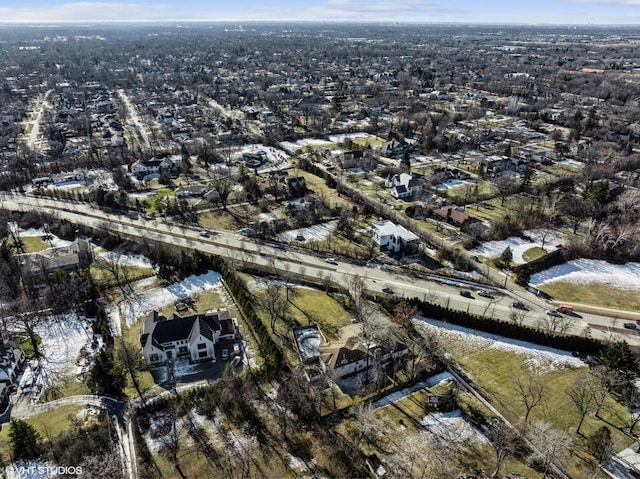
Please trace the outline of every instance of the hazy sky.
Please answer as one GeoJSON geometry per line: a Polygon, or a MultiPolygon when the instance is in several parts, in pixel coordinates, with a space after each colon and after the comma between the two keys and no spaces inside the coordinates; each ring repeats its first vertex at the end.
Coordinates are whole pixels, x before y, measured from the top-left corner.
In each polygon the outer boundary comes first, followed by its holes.
{"type": "Polygon", "coordinates": [[[207,0],[136,0],[120,1],[114,0],[74,2],[62,0],[0,0],[0,22],[84,22],[107,21],[177,21],[200,20],[244,22],[265,20],[272,21],[282,20],[341,21],[455,22],[485,23],[610,24],[640,24],[640,0],[207,0]]]}

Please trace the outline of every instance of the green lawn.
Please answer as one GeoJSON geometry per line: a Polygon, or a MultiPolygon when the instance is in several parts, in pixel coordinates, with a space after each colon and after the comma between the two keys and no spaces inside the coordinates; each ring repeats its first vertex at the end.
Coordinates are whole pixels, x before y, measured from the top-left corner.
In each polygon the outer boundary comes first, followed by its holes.
{"type": "MultiPolygon", "coordinates": [[[[101,266],[99,262],[94,262],[90,268],[90,273],[94,281],[98,284],[110,283],[114,281],[114,277],[112,273],[105,268],[101,266]]],[[[134,266],[125,266],[122,268],[128,278],[134,278],[153,273],[153,269],[144,267],[134,266]]]]}
{"type": "Polygon", "coordinates": [[[559,281],[549,283],[539,287],[540,290],[552,296],[555,300],[569,302],[574,302],[598,306],[635,311],[640,311],[640,297],[635,290],[630,290],[617,288],[611,285],[594,283],[586,284],[581,284],[559,281]]]}
{"type": "Polygon", "coordinates": [[[329,339],[335,339],[335,335],[338,329],[351,323],[351,315],[343,309],[341,304],[334,298],[327,295],[324,291],[302,288],[296,288],[293,296],[291,300],[292,305],[291,312],[293,317],[298,325],[317,324],[329,339]]]}
{"type": "MultiPolygon", "coordinates": [[[[513,423],[518,423],[524,418],[525,410],[514,386],[514,378],[521,373],[525,357],[514,353],[492,349],[486,349],[470,354],[461,354],[455,351],[451,351],[454,356],[471,376],[474,382],[482,388],[489,401],[506,417],[513,423]]],[[[579,420],[578,412],[565,391],[575,381],[581,370],[566,368],[549,368],[545,370],[537,367],[545,388],[545,398],[542,405],[531,412],[530,421],[542,420],[551,423],[555,428],[566,431],[573,437],[577,450],[584,450],[584,438],[576,435],[575,430],[579,420]]],[[[602,426],[607,425],[611,431],[615,451],[620,451],[634,442],[619,430],[626,428],[629,417],[626,408],[608,397],[600,414],[605,421],[597,419],[589,415],[585,419],[580,431],[587,437],[602,426]]],[[[586,477],[585,464],[575,455],[568,468],[571,477],[586,477]]]]}
{"type": "Polygon", "coordinates": [[[542,257],[546,255],[547,253],[545,250],[539,247],[534,247],[522,253],[523,258],[527,263],[533,261],[542,257]]]}
{"type": "MultiPolygon", "coordinates": [[[[29,424],[33,425],[41,437],[41,441],[49,437],[54,437],[72,428],[74,420],[80,411],[85,408],[78,406],[62,406],[52,410],[32,417],[25,420],[29,424]]],[[[0,455],[7,464],[10,460],[9,455],[10,448],[9,439],[9,434],[10,426],[5,426],[0,432],[0,455]]]]}
{"type": "MultiPolygon", "coordinates": [[[[40,236],[20,236],[20,241],[22,242],[23,248],[25,253],[34,253],[42,251],[47,249],[51,247],[49,243],[44,241],[40,236]]],[[[11,237],[8,241],[8,246],[13,247],[15,243],[12,241],[11,237]]]]}

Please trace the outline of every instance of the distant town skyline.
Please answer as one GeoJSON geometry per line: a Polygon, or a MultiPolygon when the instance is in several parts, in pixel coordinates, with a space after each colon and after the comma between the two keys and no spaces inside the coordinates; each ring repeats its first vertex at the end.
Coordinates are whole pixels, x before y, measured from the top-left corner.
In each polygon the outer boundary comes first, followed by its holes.
{"type": "Polygon", "coordinates": [[[268,21],[390,22],[537,24],[571,24],[640,25],[640,0],[540,0],[533,2],[498,0],[375,0],[307,0],[303,1],[283,0],[236,0],[231,2],[198,0],[164,0],[92,1],[74,2],[59,0],[31,0],[27,1],[4,1],[0,6],[0,23],[116,22],[166,22],[211,21],[245,22],[268,21]]]}

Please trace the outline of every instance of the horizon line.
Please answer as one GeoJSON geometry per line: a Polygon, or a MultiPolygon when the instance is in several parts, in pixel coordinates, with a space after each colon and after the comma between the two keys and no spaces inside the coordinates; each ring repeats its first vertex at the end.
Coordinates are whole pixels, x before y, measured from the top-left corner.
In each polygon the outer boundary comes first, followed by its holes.
{"type": "Polygon", "coordinates": [[[124,20],[97,19],[95,20],[68,20],[50,21],[46,20],[38,21],[0,21],[0,26],[34,26],[47,25],[51,26],[62,25],[90,26],[95,24],[112,25],[146,24],[167,25],[192,24],[225,24],[234,23],[241,27],[245,24],[290,24],[294,23],[315,24],[349,24],[372,25],[448,25],[471,26],[516,26],[539,27],[640,27],[640,23],[596,23],[592,22],[584,23],[508,22],[466,21],[430,21],[408,20],[339,20],[323,19],[319,20],[301,19],[268,19],[262,20],[248,19],[228,19],[224,20],[198,19],[152,20],[139,19],[123,21],[124,20]]]}

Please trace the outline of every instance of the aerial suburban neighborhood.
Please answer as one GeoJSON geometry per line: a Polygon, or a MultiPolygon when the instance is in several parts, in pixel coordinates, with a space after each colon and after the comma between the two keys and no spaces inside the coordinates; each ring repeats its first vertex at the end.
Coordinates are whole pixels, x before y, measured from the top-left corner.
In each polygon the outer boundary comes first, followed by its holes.
{"type": "Polygon", "coordinates": [[[224,478],[638,478],[640,471],[640,30],[634,27],[306,22],[107,24],[0,25],[0,477],[224,478]]]}

